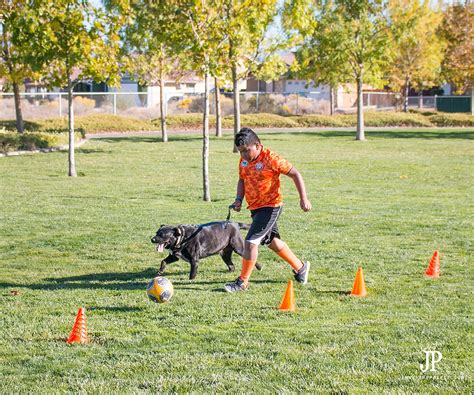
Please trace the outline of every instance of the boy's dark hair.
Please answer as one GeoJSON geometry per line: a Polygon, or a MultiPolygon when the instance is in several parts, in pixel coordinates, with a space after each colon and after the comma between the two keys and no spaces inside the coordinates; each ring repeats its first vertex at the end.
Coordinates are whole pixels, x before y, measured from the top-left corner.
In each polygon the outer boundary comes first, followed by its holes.
{"type": "Polygon", "coordinates": [[[256,144],[258,143],[261,144],[259,137],[257,135],[252,129],[248,128],[241,128],[239,132],[236,135],[234,141],[236,146],[238,147],[243,145],[256,144]]]}

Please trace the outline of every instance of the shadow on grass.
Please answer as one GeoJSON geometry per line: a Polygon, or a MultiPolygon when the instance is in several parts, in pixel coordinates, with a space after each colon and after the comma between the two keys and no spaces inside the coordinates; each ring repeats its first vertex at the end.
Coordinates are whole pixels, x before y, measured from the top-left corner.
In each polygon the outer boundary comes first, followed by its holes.
{"type": "Polygon", "coordinates": [[[82,154],[110,154],[114,151],[108,150],[98,149],[80,148],[79,149],[78,147],[77,152],[79,152],[82,154]]]}
{"type": "Polygon", "coordinates": [[[48,278],[39,283],[27,285],[16,283],[0,283],[0,288],[26,288],[34,290],[47,290],[51,291],[64,289],[68,290],[79,289],[130,290],[143,289],[151,278],[157,276],[157,270],[154,268],[149,268],[140,272],[102,273],[95,273],[84,275],[56,278],[52,277],[48,278]]]}
{"type": "Polygon", "coordinates": [[[156,275],[156,269],[152,268],[148,268],[140,272],[122,272],[116,273],[112,272],[100,273],[94,273],[83,275],[66,277],[58,278],[54,277],[46,278],[45,281],[59,283],[79,282],[114,281],[118,281],[133,280],[141,278],[148,278],[152,276],[156,275]]]}
{"type": "Polygon", "coordinates": [[[351,293],[351,291],[343,290],[326,290],[322,291],[320,290],[316,290],[315,293],[320,294],[336,294],[342,296],[349,296],[351,293]]]}
{"type": "Polygon", "coordinates": [[[87,307],[88,312],[89,311],[95,311],[116,312],[139,312],[144,310],[144,308],[140,307],[120,306],[104,306],[96,307],[98,306],[94,307],[87,307]]]}
{"type": "MultiPolygon", "coordinates": [[[[88,289],[103,290],[131,290],[144,289],[150,280],[158,275],[157,268],[149,268],[139,272],[124,272],[116,273],[112,272],[102,273],[94,273],[76,276],[60,277],[52,277],[46,278],[40,283],[26,285],[19,283],[8,283],[4,282],[0,283],[0,289],[17,288],[25,288],[35,290],[45,290],[49,291],[60,290],[88,289]]],[[[189,272],[185,270],[171,273],[166,273],[163,275],[169,278],[173,283],[181,289],[200,290],[204,291],[206,290],[198,286],[216,285],[223,286],[225,281],[218,280],[214,281],[206,281],[181,279],[188,276],[189,272]]],[[[232,281],[233,277],[227,281],[232,281]]]]}

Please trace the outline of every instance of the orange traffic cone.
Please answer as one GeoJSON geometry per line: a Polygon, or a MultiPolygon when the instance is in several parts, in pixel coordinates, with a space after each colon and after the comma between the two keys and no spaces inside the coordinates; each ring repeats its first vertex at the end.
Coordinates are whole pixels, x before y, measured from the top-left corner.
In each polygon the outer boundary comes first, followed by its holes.
{"type": "Polygon", "coordinates": [[[363,273],[362,267],[359,267],[356,276],[351,294],[351,296],[354,296],[363,297],[367,296],[367,292],[365,287],[365,283],[363,273]]]}
{"type": "Polygon", "coordinates": [[[431,259],[428,267],[425,272],[425,275],[429,277],[436,278],[440,276],[440,268],[439,251],[435,250],[431,259]]]}
{"type": "Polygon", "coordinates": [[[281,303],[279,307],[279,310],[286,311],[295,311],[296,309],[294,297],[293,283],[292,280],[289,280],[287,286],[286,290],[281,303]]]}
{"type": "Polygon", "coordinates": [[[85,312],[85,308],[80,307],[78,311],[71,333],[67,341],[68,344],[77,343],[83,344],[88,342],[87,335],[87,328],[85,312]]]}

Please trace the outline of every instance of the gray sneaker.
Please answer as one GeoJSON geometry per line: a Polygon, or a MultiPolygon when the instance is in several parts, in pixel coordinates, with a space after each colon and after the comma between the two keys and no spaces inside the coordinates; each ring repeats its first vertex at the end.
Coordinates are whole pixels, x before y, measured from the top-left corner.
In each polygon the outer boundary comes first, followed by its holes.
{"type": "Polygon", "coordinates": [[[294,274],[294,277],[296,281],[303,284],[307,284],[310,268],[310,263],[309,261],[305,261],[304,263],[303,261],[303,265],[300,270],[296,272],[297,271],[293,270],[294,274]]]}
{"type": "Polygon", "coordinates": [[[244,281],[239,277],[233,282],[225,284],[224,289],[225,291],[230,292],[246,291],[248,289],[248,285],[245,285],[244,281]]]}

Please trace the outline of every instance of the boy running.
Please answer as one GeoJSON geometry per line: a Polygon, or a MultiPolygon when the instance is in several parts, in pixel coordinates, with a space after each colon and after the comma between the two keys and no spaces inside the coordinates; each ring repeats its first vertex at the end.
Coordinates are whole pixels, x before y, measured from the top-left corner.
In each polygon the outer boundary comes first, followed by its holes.
{"type": "Polygon", "coordinates": [[[310,262],[302,262],[280,238],[277,225],[277,221],[282,211],[282,195],[280,185],[280,174],[284,174],[292,178],[300,197],[300,206],[303,211],[310,211],[312,207],[307,197],[304,181],[300,173],[286,160],[269,149],[263,147],[257,134],[249,128],[243,128],[235,135],[235,143],[241,155],[239,166],[239,180],[237,186],[237,195],[232,206],[235,211],[240,211],[244,196],[251,212],[252,223],[245,240],[245,248],[243,256],[241,275],[234,282],[226,284],[223,288],[228,292],[234,292],[247,290],[250,276],[257,259],[259,245],[266,245],[292,266],[296,281],[307,284],[310,266],[310,262]]]}

